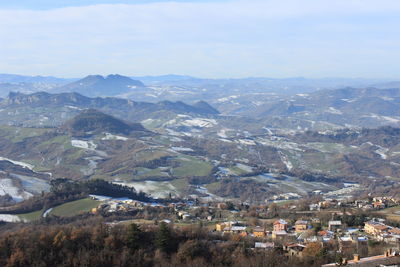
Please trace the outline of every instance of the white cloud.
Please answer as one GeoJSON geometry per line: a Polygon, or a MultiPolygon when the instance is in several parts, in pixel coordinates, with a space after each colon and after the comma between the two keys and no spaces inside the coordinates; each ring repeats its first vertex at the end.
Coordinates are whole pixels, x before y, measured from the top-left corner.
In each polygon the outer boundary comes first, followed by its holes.
{"type": "Polygon", "coordinates": [[[400,10],[400,2],[392,0],[348,0],[322,1],[274,0],[252,1],[187,3],[171,2],[129,5],[99,5],[42,10],[0,10],[0,72],[34,74],[45,74],[79,76],[90,73],[104,73],[117,72],[136,75],[149,74],[179,73],[212,77],[219,76],[289,76],[370,75],[396,75],[395,70],[387,72],[394,60],[400,60],[400,53],[396,47],[400,40],[397,15],[400,10]]]}

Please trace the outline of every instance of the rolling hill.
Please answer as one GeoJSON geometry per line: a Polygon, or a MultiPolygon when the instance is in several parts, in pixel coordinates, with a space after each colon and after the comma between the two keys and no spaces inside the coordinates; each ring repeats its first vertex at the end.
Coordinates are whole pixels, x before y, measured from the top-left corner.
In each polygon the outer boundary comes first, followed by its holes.
{"type": "Polygon", "coordinates": [[[61,128],[64,129],[69,133],[74,136],[84,136],[89,134],[91,135],[105,133],[103,132],[119,135],[125,135],[127,136],[135,132],[139,132],[144,133],[149,132],[139,123],[133,123],[125,122],[114,117],[103,113],[94,109],[89,109],[82,112],[73,118],[67,121],[61,128]]]}

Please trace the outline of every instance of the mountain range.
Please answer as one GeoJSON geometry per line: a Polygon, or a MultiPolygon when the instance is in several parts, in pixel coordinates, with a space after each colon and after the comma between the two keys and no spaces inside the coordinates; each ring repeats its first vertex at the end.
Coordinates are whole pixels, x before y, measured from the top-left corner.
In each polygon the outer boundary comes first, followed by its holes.
{"type": "Polygon", "coordinates": [[[0,96],[5,96],[11,91],[16,91],[28,93],[43,91],[56,93],[65,92],[77,92],[87,96],[123,96],[138,101],[156,102],[161,100],[182,101],[191,102],[197,99],[202,99],[210,102],[213,98],[220,98],[235,94],[245,95],[251,93],[275,93],[285,95],[290,95],[300,93],[308,93],[323,89],[335,89],[350,86],[355,88],[373,86],[380,88],[387,88],[392,85],[398,88],[398,81],[378,79],[325,78],[317,79],[309,79],[301,77],[276,79],[272,78],[255,77],[234,79],[206,79],[183,75],[139,76],[128,77],[116,74],[106,76],[92,75],[82,78],[73,78],[69,79],[53,77],[31,76],[26,76],[10,74],[0,74],[0,96]]]}
{"type": "Polygon", "coordinates": [[[157,103],[137,102],[126,99],[109,97],[105,98],[98,97],[94,98],[87,97],[77,93],[66,93],[52,94],[44,92],[38,92],[32,94],[14,93],[10,93],[8,97],[0,101],[0,123],[5,124],[32,126],[56,126],[71,118],[84,109],[97,109],[132,122],[137,122],[145,119],[162,117],[166,119],[181,114],[194,114],[204,116],[213,116],[220,113],[215,109],[205,102],[200,102],[190,105],[180,102],[162,101],[157,103]]]}

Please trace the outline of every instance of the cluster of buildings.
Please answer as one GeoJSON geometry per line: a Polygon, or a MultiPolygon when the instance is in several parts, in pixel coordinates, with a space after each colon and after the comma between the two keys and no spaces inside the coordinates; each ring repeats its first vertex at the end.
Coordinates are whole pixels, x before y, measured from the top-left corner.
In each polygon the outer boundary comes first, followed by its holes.
{"type": "Polygon", "coordinates": [[[372,198],[365,199],[350,201],[351,200],[340,201],[333,199],[329,199],[329,198],[319,202],[310,204],[308,209],[311,211],[318,211],[322,209],[326,209],[330,208],[341,207],[343,206],[357,208],[365,211],[378,210],[393,206],[400,205],[400,198],[392,197],[374,197],[372,198]]]}
{"type": "Polygon", "coordinates": [[[373,220],[366,222],[364,228],[365,233],[366,233],[375,239],[379,241],[382,241],[388,243],[400,244],[400,228],[390,226],[385,224],[384,220],[374,219],[373,220]]]}
{"type": "Polygon", "coordinates": [[[302,196],[296,193],[288,192],[290,193],[285,193],[277,195],[272,196],[271,198],[266,200],[266,202],[278,202],[287,200],[291,200],[300,199],[302,196]]]}
{"type": "MultiPolygon", "coordinates": [[[[317,243],[322,248],[326,248],[332,252],[340,252],[344,257],[341,264],[344,266],[400,266],[390,264],[400,264],[400,254],[392,250],[388,251],[383,255],[368,257],[369,239],[373,239],[390,243],[394,243],[400,248],[400,228],[390,226],[385,224],[383,219],[374,219],[366,222],[364,228],[346,228],[344,224],[339,220],[332,220],[328,222],[328,227],[317,232],[313,227],[313,223],[318,221],[317,219],[311,220],[298,220],[291,226],[284,218],[274,221],[272,231],[266,231],[266,229],[261,227],[250,227],[239,221],[234,221],[219,223],[216,224],[216,231],[226,234],[237,234],[241,236],[251,236],[256,238],[260,238],[263,242],[255,242],[254,249],[272,249],[280,246],[287,256],[301,258],[305,257],[305,252],[310,245],[317,243]]],[[[337,266],[338,263],[331,263],[323,266],[337,266]]]]}
{"type": "MultiPolygon", "coordinates": [[[[360,233],[357,229],[346,229],[340,220],[333,220],[329,221],[327,229],[321,230],[317,232],[313,227],[313,223],[319,223],[319,219],[307,220],[298,220],[291,226],[285,219],[278,219],[273,224],[272,231],[267,231],[261,227],[248,227],[242,222],[234,221],[221,223],[217,223],[215,230],[224,234],[237,234],[241,236],[250,236],[258,238],[263,238],[264,241],[268,239],[275,241],[275,244],[280,243],[287,256],[303,257],[303,253],[309,244],[317,243],[322,247],[327,247],[334,248],[333,251],[338,251],[345,254],[351,255],[355,253],[363,257],[368,256],[368,238],[360,233]]],[[[271,242],[262,243],[257,241],[257,247],[271,248],[271,242]]]]}
{"type": "Polygon", "coordinates": [[[93,195],[89,195],[92,199],[101,201],[101,202],[97,207],[92,209],[91,212],[94,213],[98,213],[103,212],[107,213],[122,212],[127,212],[142,209],[146,206],[160,207],[164,207],[164,205],[157,203],[147,203],[127,198],[113,198],[105,196],[93,195]]]}

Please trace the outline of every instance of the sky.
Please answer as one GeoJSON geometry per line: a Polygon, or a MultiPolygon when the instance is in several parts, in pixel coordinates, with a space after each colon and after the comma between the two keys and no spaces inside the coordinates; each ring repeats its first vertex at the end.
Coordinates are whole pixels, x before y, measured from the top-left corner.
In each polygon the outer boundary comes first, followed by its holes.
{"type": "Polygon", "coordinates": [[[0,73],[13,73],[27,75],[49,75],[61,77],[80,77],[90,74],[103,74],[116,73],[135,76],[149,75],[178,74],[214,78],[267,77],[281,78],[302,76],[311,78],[332,77],[400,79],[400,0],[334,0],[330,1],[312,0],[243,0],[171,1],[141,0],[137,1],[119,0],[112,1],[100,0],[22,0],[16,1],[0,0],[0,73]]]}

